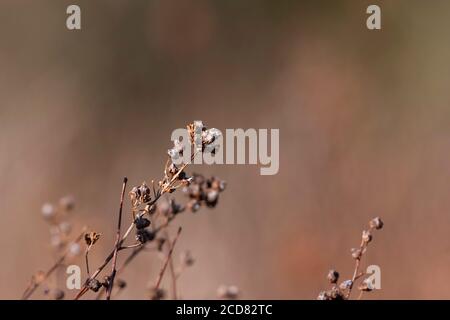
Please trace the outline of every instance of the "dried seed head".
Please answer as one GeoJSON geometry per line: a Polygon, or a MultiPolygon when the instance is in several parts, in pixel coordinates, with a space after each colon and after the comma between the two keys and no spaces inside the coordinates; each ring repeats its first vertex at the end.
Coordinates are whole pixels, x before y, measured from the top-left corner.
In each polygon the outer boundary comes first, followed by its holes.
{"type": "Polygon", "coordinates": [[[343,293],[339,288],[340,287],[334,286],[328,293],[328,294],[332,301],[333,300],[344,300],[345,298],[344,294],[343,293]]]}
{"type": "Polygon", "coordinates": [[[158,204],[157,209],[160,213],[161,215],[166,217],[170,215],[171,211],[170,213],[171,208],[170,207],[170,203],[167,201],[160,201],[158,204]]]}
{"type": "Polygon", "coordinates": [[[170,149],[168,149],[168,155],[172,161],[173,162],[183,155],[184,148],[183,143],[179,140],[174,140],[174,147],[170,149]]]}
{"type": "Polygon", "coordinates": [[[102,235],[93,231],[86,233],[84,238],[87,245],[90,246],[95,244],[99,239],[100,237],[102,235]]]}
{"type": "Polygon", "coordinates": [[[124,289],[125,288],[127,284],[124,280],[120,279],[117,279],[115,284],[121,289],[124,289]]]}
{"type": "Polygon", "coordinates": [[[57,249],[62,248],[64,246],[64,242],[59,234],[55,234],[51,236],[50,241],[51,246],[57,249]]]}
{"type": "Polygon", "coordinates": [[[326,300],[330,300],[326,291],[321,291],[323,292],[320,292],[317,298],[317,300],[321,300],[322,301],[326,300]]]}
{"type": "Polygon", "coordinates": [[[209,207],[215,207],[217,204],[219,196],[219,192],[216,190],[211,189],[213,190],[208,191],[206,195],[206,205],[209,207]]]}
{"type": "Polygon", "coordinates": [[[195,261],[195,260],[191,254],[191,252],[187,250],[187,251],[182,252],[180,255],[181,264],[187,267],[189,267],[193,265],[195,261]]]}
{"type": "Polygon", "coordinates": [[[32,282],[36,284],[38,284],[42,283],[45,279],[45,272],[43,271],[39,271],[34,275],[32,277],[32,282]]]}
{"type": "Polygon", "coordinates": [[[369,292],[373,290],[374,289],[371,281],[368,281],[368,279],[365,279],[358,287],[359,290],[362,291],[369,292]]]}
{"type": "Polygon", "coordinates": [[[176,174],[178,171],[178,170],[177,166],[173,163],[172,162],[168,168],[168,171],[172,176],[176,174]]]}
{"type": "Polygon", "coordinates": [[[59,224],[59,229],[63,234],[68,235],[69,235],[72,229],[72,227],[71,223],[67,222],[68,221],[64,221],[59,224]]]}
{"type": "Polygon", "coordinates": [[[221,137],[222,135],[221,131],[215,128],[210,128],[212,129],[208,129],[202,132],[202,143],[206,145],[208,145],[212,143],[221,137]]]}
{"type": "Polygon", "coordinates": [[[211,184],[211,188],[213,189],[221,192],[225,190],[226,186],[226,182],[222,180],[216,179],[214,179],[211,184]]]}
{"type": "Polygon", "coordinates": [[[148,293],[149,293],[150,300],[159,300],[164,299],[164,298],[166,295],[165,291],[163,289],[159,288],[157,289],[153,287],[152,287],[148,289],[148,293]]]}
{"type": "Polygon", "coordinates": [[[139,199],[141,195],[141,193],[140,188],[139,188],[135,186],[136,187],[133,187],[129,193],[130,197],[133,201],[139,199]]]}
{"type": "Polygon", "coordinates": [[[362,239],[364,243],[369,244],[367,243],[371,242],[372,238],[372,233],[371,235],[370,231],[364,230],[362,234],[362,239]]]}
{"type": "Polygon", "coordinates": [[[153,241],[155,237],[155,234],[147,229],[138,229],[136,232],[136,241],[137,241],[143,244],[149,241],[153,241]]]}
{"type": "Polygon", "coordinates": [[[140,198],[139,200],[144,203],[147,203],[151,201],[150,190],[150,189],[144,181],[139,188],[140,198]]]}
{"type": "Polygon", "coordinates": [[[341,290],[346,290],[350,289],[353,285],[353,284],[352,280],[346,280],[340,283],[339,287],[341,290]]]}
{"type": "Polygon", "coordinates": [[[334,284],[337,283],[337,282],[339,278],[339,273],[335,270],[331,269],[333,270],[330,270],[327,276],[327,278],[329,282],[334,284]]]}
{"type": "Polygon", "coordinates": [[[154,205],[149,206],[151,205],[146,205],[144,209],[146,213],[147,212],[150,215],[154,214],[156,212],[157,206],[156,204],[152,204],[154,205]]]}
{"type": "Polygon", "coordinates": [[[89,289],[95,292],[98,292],[101,287],[102,287],[102,283],[96,279],[92,279],[89,283],[88,285],[89,289]]]}
{"type": "Polygon", "coordinates": [[[377,217],[373,219],[369,222],[370,227],[373,228],[377,229],[378,230],[382,228],[384,224],[382,220],[378,217],[377,217]]]}
{"type": "Polygon", "coordinates": [[[50,298],[56,300],[60,300],[64,299],[65,293],[61,289],[55,288],[50,290],[49,293],[50,298]]]}
{"type": "Polygon", "coordinates": [[[148,227],[151,223],[150,220],[147,219],[141,216],[137,216],[139,217],[136,217],[135,222],[134,222],[137,229],[144,229],[148,227]]]}
{"type": "Polygon", "coordinates": [[[221,285],[217,290],[217,294],[218,298],[225,299],[237,299],[240,293],[240,291],[238,287],[233,285],[229,286],[225,285],[221,285]]]}
{"type": "Polygon", "coordinates": [[[196,199],[200,199],[201,197],[202,191],[200,185],[195,183],[195,179],[193,179],[193,182],[186,188],[184,190],[188,195],[191,198],[196,199]]]}
{"type": "Polygon", "coordinates": [[[166,241],[167,240],[163,237],[158,237],[156,240],[157,245],[157,249],[158,251],[162,251],[164,245],[166,241]]]}
{"type": "Polygon", "coordinates": [[[41,210],[43,217],[47,220],[53,219],[56,215],[56,211],[55,207],[51,204],[49,203],[47,203],[43,205],[41,210]]]}
{"type": "Polygon", "coordinates": [[[77,243],[72,243],[69,248],[69,254],[72,256],[78,256],[81,252],[81,246],[77,243]]]}
{"type": "Polygon", "coordinates": [[[75,199],[73,196],[69,195],[60,199],[59,202],[60,207],[67,212],[68,212],[74,209],[75,205],[75,199]]]}
{"type": "Polygon", "coordinates": [[[362,255],[362,250],[358,248],[353,248],[352,247],[351,252],[353,259],[360,259],[362,255]]]}
{"type": "Polygon", "coordinates": [[[192,199],[188,202],[187,206],[190,211],[194,213],[196,212],[200,209],[201,205],[201,204],[198,200],[194,199],[192,199]]]}
{"type": "Polygon", "coordinates": [[[175,215],[184,211],[185,209],[185,207],[183,205],[179,204],[176,203],[175,200],[171,199],[170,201],[171,213],[175,215]]]}

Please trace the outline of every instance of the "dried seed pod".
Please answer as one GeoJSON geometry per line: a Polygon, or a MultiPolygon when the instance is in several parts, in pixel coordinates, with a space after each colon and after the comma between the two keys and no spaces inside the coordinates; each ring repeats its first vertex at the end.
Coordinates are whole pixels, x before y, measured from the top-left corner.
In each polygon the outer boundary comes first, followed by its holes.
{"type": "Polygon", "coordinates": [[[352,280],[346,280],[340,283],[339,287],[341,290],[346,290],[350,289],[353,285],[353,284],[352,280]]]}
{"type": "Polygon", "coordinates": [[[60,207],[67,212],[71,211],[74,209],[75,205],[75,199],[73,196],[69,195],[60,199],[59,202],[60,207]]]}
{"type": "Polygon", "coordinates": [[[369,224],[371,228],[374,228],[378,230],[382,228],[384,224],[382,220],[378,217],[376,217],[370,221],[369,224]]]}
{"type": "Polygon", "coordinates": [[[164,245],[166,241],[167,240],[163,237],[159,237],[156,239],[157,245],[157,249],[158,251],[162,251],[164,245]]]}
{"type": "Polygon", "coordinates": [[[221,131],[215,128],[210,128],[212,129],[208,129],[202,132],[202,143],[206,145],[208,145],[212,143],[221,137],[222,135],[221,131]]]}
{"type": "Polygon", "coordinates": [[[141,193],[140,188],[135,186],[136,187],[133,187],[129,193],[131,199],[134,201],[140,198],[141,197],[141,193]]]}
{"type": "Polygon", "coordinates": [[[121,289],[124,289],[127,285],[126,281],[125,281],[121,279],[117,279],[116,281],[116,285],[121,289]]]}
{"type": "Polygon", "coordinates": [[[95,292],[98,292],[101,287],[102,287],[102,283],[96,279],[92,279],[89,283],[88,285],[89,289],[95,292]]]}
{"type": "Polygon", "coordinates": [[[38,284],[42,283],[45,279],[45,272],[43,271],[39,271],[34,275],[32,277],[32,282],[36,284],[38,284]]]}
{"type": "Polygon", "coordinates": [[[44,219],[49,220],[55,218],[55,217],[57,213],[55,208],[52,204],[48,203],[45,203],[42,207],[41,212],[44,219]]]}
{"type": "Polygon", "coordinates": [[[63,290],[56,288],[55,289],[51,289],[48,294],[49,294],[50,298],[56,300],[60,300],[64,299],[65,294],[63,290]]]}
{"type": "Polygon", "coordinates": [[[321,291],[318,296],[317,299],[318,300],[330,300],[328,295],[326,291],[321,291]]]}
{"type": "Polygon", "coordinates": [[[194,173],[193,176],[193,183],[198,185],[200,186],[205,182],[205,178],[204,176],[200,174],[194,173]]]}
{"type": "Polygon", "coordinates": [[[155,234],[149,230],[147,229],[138,229],[136,232],[136,241],[137,241],[143,244],[149,241],[153,241],[155,237],[155,234]]]}
{"type": "Polygon", "coordinates": [[[370,231],[364,230],[362,234],[362,239],[367,245],[370,241],[371,243],[372,237],[372,233],[371,235],[370,231]]]}
{"type": "Polygon", "coordinates": [[[193,181],[190,186],[185,189],[185,191],[188,195],[191,198],[199,200],[201,197],[202,191],[200,185],[199,185],[195,183],[195,179],[193,179],[193,181]]]}
{"type": "Polygon", "coordinates": [[[217,204],[219,196],[219,192],[216,190],[211,189],[211,190],[207,192],[206,200],[206,205],[209,207],[215,207],[217,204]]]}
{"type": "Polygon", "coordinates": [[[170,201],[171,213],[175,215],[184,211],[185,209],[184,205],[178,204],[172,199],[170,201]]]}
{"type": "Polygon", "coordinates": [[[333,270],[330,270],[327,276],[327,278],[329,282],[334,284],[337,283],[337,282],[339,278],[339,273],[335,270],[331,269],[333,270]]]}
{"type": "Polygon", "coordinates": [[[78,256],[81,252],[81,246],[77,243],[72,243],[69,247],[69,254],[72,256],[78,256]]]}
{"type": "Polygon", "coordinates": [[[137,216],[135,220],[135,225],[138,230],[141,229],[147,228],[151,224],[150,220],[147,219],[141,216],[137,216]]]}
{"type": "Polygon", "coordinates": [[[362,250],[358,248],[353,248],[352,247],[351,252],[353,259],[360,259],[362,255],[362,250]]]}
{"type": "Polygon", "coordinates": [[[340,287],[334,286],[328,293],[332,301],[333,300],[344,300],[345,298],[344,294],[342,292],[339,288],[340,287]]]}
{"type": "Polygon", "coordinates": [[[102,235],[93,231],[86,233],[84,238],[87,245],[90,246],[95,244],[99,239],[100,237],[102,235]]]}
{"type": "Polygon", "coordinates": [[[55,234],[51,236],[50,241],[51,246],[57,249],[59,249],[63,247],[64,246],[64,242],[59,234],[55,234]]]}
{"type": "Polygon", "coordinates": [[[358,286],[358,289],[361,291],[369,292],[373,290],[374,289],[372,283],[366,279],[358,286]]]}
{"type": "Polygon", "coordinates": [[[152,287],[148,289],[148,293],[149,293],[150,300],[163,300],[166,295],[165,291],[163,289],[159,288],[157,289],[153,287],[152,287]]]}
{"type": "Polygon", "coordinates": [[[186,250],[187,251],[183,251],[180,255],[181,264],[184,266],[189,267],[193,265],[195,261],[195,260],[192,255],[190,251],[186,250]]]}
{"type": "Polygon", "coordinates": [[[178,180],[187,180],[189,178],[186,173],[185,171],[181,171],[178,176],[178,180]]]}
{"type": "Polygon", "coordinates": [[[150,193],[151,193],[150,189],[144,181],[139,188],[140,196],[140,201],[144,203],[147,203],[151,201],[151,198],[150,193]]]}
{"type": "Polygon", "coordinates": [[[225,190],[226,186],[226,182],[222,180],[216,179],[214,179],[211,184],[211,188],[213,189],[221,192],[225,190]]]}
{"type": "Polygon", "coordinates": [[[151,205],[146,205],[144,209],[146,213],[147,212],[150,216],[151,215],[155,213],[157,209],[157,205],[155,204],[151,205]]]}
{"type": "Polygon", "coordinates": [[[169,202],[163,200],[158,203],[157,209],[161,215],[166,217],[170,215],[171,211],[171,206],[169,202]]]}
{"type": "Polygon", "coordinates": [[[173,163],[172,162],[168,168],[168,171],[172,176],[176,174],[178,171],[179,170],[177,166],[173,163]]]}
{"type": "Polygon", "coordinates": [[[72,229],[72,225],[68,221],[64,221],[60,223],[58,227],[61,232],[66,235],[69,235],[72,229]]]}
{"type": "Polygon", "coordinates": [[[194,213],[198,211],[200,209],[201,205],[201,204],[198,200],[192,199],[188,202],[187,207],[190,211],[194,213]]]}

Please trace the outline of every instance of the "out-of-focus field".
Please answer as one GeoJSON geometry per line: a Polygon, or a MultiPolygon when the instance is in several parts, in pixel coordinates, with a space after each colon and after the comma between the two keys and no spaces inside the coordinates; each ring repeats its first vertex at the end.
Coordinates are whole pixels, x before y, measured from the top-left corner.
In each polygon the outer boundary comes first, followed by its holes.
{"type": "MultiPolygon", "coordinates": [[[[71,193],[77,198],[77,207],[71,219],[77,227],[86,224],[104,235],[92,253],[92,266],[97,266],[113,244],[121,179],[126,174],[132,184],[161,177],[172,130],[198,118],[216,128],[280,128],[280,170],[277,176],[260,176],[258,166],[231,165],[195,167],[195,171],[218,175],[229,183],[216,210],[183,215],[175,224],[185,227],[175,253],[190,249],[197,263],[181,276],[178,287],[182,298],[213,299],[220,283],[239,285],[243,298],[269,298],[310,299],[327,286],[326,275],[331,266],[339,270],[344,278],[351,275],[353,264],[349,249],[358,245],[361,230],[373,216],[382,216],[386,227],[376,234],[364,262],[381,266],[382,290],[366,298],[450,298],[450,240],[448,236],[450,221],[450,90],[450,41],[450,1],[382,1],[382,31],[368,31],[365,26],[367,1],[120,1],[116,0],[76,1],[82,9],[82,31],[70,32],[65,27],[66,7],[74,1],[31,1],[3,0],[0,4],[0,221],[1,231],[0,298],[18,299],[33,272],[52,265],[48,229],[40,214],[41,204],[71,193]]],[[[121,298],[145,299],[145,283],[155,278],[161,262],[150,253],[137,259],[123,276],[129,283],[121,298]]]]}

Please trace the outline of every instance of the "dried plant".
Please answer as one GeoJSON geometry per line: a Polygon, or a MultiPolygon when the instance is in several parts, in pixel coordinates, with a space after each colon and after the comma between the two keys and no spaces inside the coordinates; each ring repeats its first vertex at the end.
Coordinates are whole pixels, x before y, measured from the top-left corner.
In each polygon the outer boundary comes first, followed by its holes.
{"type": "MultiPolygon", "coordinates": [[[[226,183],[216,177],[207,179],[199,174],[188,176],[185,170],[189,163],[174,164],[174,159],[177,154],[182,154],[186,151],[180,141],[174,141],[174,147],[168,150],[169,157],[165,165],[163,178],[157,183],[152,180],[150,186],[145,182],[138,186],[133,187],[128,193],[131,205],[131,223],[122,235],[123,210],[128,180],[124,177],[120,196],[119,209],[115,243],[112,249],[101,265],[91,274],[89,264],[89,254],[95,244],[100,238],[100,234],[94,231],[86,232],[86,228],[70,245],[77,244],[80,250],[79,243],[84,239],[86,243],[85,258],[87,277],[74,299],[79,299],[89,291],[97,292],[97,300],[104,296],[109,300],[114,294],[116,295],[126,287],[126,281],[116,278],[132,261],[139,253],[151,250],[163,252],[163,248],[167,247],[164,262],[153,286],[150,286],[151,298],[162,299],[165,295],[164,290],[160,289],[162,279],[168,267],[172,277],[172,288],[173,296],[176,300],[176,281],[183,268],[193,264],[193,260],[185,256],[184,264],[178,272],[174,269],[172,257],[175,245],[181,232],[181,226],[174,239],[170,240],[167,228],[174,219],[181,213],[185,211],[197,212],[202,206],[212,208],[217,205],[220,193],[225,189],[226,183]],[[179,189],[183,189],[189,200],[185,205],[179,204],[173,198],[163,199],[179,189]],[[118,267],[118,254],[125,250],[131,250],[122,265],[118,267]],[[105,275],[102,280],[97,279],[111,261],[111,271],[105,275]],[[134,230],[135,234],[134,242],[130,244],[125,244],[134,230]]],[[[200,152],[205,152],[218,136],[219,131],[213,128],[208,130],[201,121],[197,121],[187,126],[191,139],[191,161],[200,152]],[[201,126],[201,149],[197,148],[198,143],[196,133],[201,126]]],[[[65,262],[66,258],[72,252],[70,248],[62,247],[67,249],[47,272],[40,272],[33,276],[32,280],[23,295],[23,299],[28,299],[40,284],[45,283],[50,275],[65,262]]],[[[53,224],[60,224],[60,213],[51,205],[45,205],[42,211],[45,218],[53,224]]],[[[59,204],[66,209],[71,210],[73,206],[67,198],[59,204]]]]}
{"type": "MultiPolygon", "coordinates": [[[[373,231],[382,229],[383,223],[379,216],[369,221],[369,226],[368,230],[363,230],[360,245],[358,248],[352,248],[351,253],[352,257],[355,261],[355,265],[352,277],[351,279],[342,281],[338,286],[339,274],[336,270],[330,270],[327,276],[328,281],[332,286],[331,290],[322,291],[317,298],[319,300],[346,300],[350,299],[351,294],[357,280],[361,279],[367,274],[360,271],[361,259],[366,252],[369,244],[373,239],[373,231]]],[[[360,292],[358,299],[361,299],[363,293],[372,291],[374,289],[371,282],[367,278],[362,280],[358,288],[360,292]]]]}
{"type": "Polygon", "coordinates": [[[65,292],[59,282],[58,271],[62,271],[66,264],[81,254],[81,249],[80,243],[83,238],[85,231],[84,227],[82,231],[75,239],[71,240],[70,236],[72,229],[72,225],[69,218],[75,207],[75,199],[71,196],[65,196],[59,200],[57,204],[47,203],[43,205],[41,212],[44,219],[48,224],[50,235],[50,245],[55,258],[55,262],[48,270],[36,272],[32,277],[27,287],[22,295],[22,299],[28,299],[41,285],[45,284],[44,294],[51,299],[59,300],[65,298],[65,292]]]}

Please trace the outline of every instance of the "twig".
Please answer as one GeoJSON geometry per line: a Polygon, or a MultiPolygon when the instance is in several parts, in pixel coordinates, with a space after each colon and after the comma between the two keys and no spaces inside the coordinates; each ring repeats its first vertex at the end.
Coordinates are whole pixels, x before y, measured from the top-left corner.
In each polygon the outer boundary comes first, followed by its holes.
{"type": "MultiPolygon", "coordinates": [[[[169,270],[171,275],[172,291],[172,296],[174,300],[177,300],[177,285],[176,287],[177,276],[174,269],[174,267],[172,255],[169,260],[169,270]]],[[[168,239],[170,245],[170,238],[169,234],[166,229],[165,234],[167,239],[168,239]]]]}
{"type": "Polygon", "coordinates": [[[119,248],[121,245],[120,241],[121,235],[121,226],[122,216],[123,204],[126,187],[126,185],[128,180],[125,176],[123,183],[120,201],[119,212],[117,231],[116,238],[114,254],[113,255],[112,270],[111,274],[109,278],[108,287],[106,293],[106,300],[110,300],[111,294],[113,288],[116,272],[117,256],[119,248]]]}
{"type": "MultiPolygon", "coordinates": [[[[61,266],[70,251],[70,246],[69,246],[61,257],[47,270],[43,276],[43,279],[37,283],[34,279],[30,284],[25,290],[22,296],[22,300],[27,300],[35,291],[50,275],[60,266],[61,266]]],[[[86,227],[83,227],[82,232],[76,237],[72,243],[76,243],[80,242],[84,235],[86,231],[86,227]]]]}
{"type": "Polygon", "coordinates": [[[180,226],[175,237],[170,247],[170,249],[167,256],[165,261],[159,273],[155,286],[155,291],[157,291],[158,290],[162,280],[163,276],[168,265],[170,259],[172,255],[175,245],[180,234],[182,230],[182,229],[180,226]]]}
{"type": "MultiPolygon", "coordinates": [[[[365,274],[363,273],[359,273],[360,263],[361,265],[361,260],[367,248],[368,242],[364,241],[362,238],[359,249],[361,253],[355,260],[355,265],[353,275],[351,281],[351,283],[348,289],[347,297],[345,298],[349,299],[356,280],[365,274]]],[[[367,230],[370,232],[374,231],[372,227],[371,227],[367,230]]]]}

